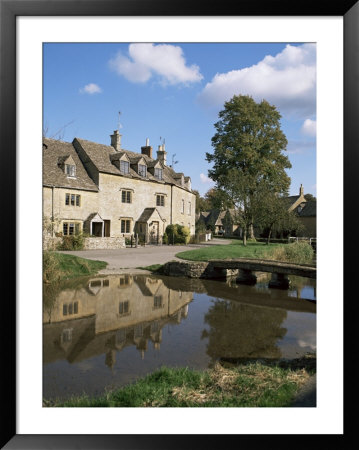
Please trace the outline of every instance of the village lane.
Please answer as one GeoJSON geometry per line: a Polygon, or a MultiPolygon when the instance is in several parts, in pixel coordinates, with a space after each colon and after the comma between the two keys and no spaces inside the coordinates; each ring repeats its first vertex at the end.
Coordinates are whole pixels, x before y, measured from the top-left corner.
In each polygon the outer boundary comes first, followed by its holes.
{"type": "Polygon", "coordinates": [[[224,245],[228,244],[232,241],[228,239],[214,239],[200,244],[178,245],[164,245],[160,246],[154,245],[149,245],[130,248],[89,250],[65,251],[61,253],[69,254],[88,259],[104,261],[108,263],[107,268],[97,272],[102,275],[125,273],[148,273],[145,270],[137,269],[139,267],[144,267],[156,264],[163,264],[172,260],[180,260],[174,256],[180,252],[210,245],[224,245]]]}

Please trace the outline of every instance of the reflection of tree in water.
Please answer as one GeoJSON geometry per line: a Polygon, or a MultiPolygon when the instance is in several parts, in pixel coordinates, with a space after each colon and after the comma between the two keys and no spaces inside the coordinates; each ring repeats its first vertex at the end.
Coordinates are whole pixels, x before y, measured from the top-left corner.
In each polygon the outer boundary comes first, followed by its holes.
{"type": "Polygon", "coordinates": [[[221,358],[227,359],[252,358],[279,358],[281,354],[280,350],[277,346],[277,342],[285,336],[287,330],[280,326],[285,319],[288,313],[284,310],[269,308],[256,307],[233,302],[216,299],[213,305],[209,309],[205,317],[205,323],[209,325],[209,331],[205,329],[202,333],[202,338],[208,338],[207,354],[214,360],[221,358]]]}
{"type": "Polygon", "coordinates": [[[46,283],[43,284],[43,312],[47,314],[49,324],[51,322],[51,318],[52,312],[55,306],[57,298],[62,288],[61,284],[59,283],[44,284],[46,283]]]}

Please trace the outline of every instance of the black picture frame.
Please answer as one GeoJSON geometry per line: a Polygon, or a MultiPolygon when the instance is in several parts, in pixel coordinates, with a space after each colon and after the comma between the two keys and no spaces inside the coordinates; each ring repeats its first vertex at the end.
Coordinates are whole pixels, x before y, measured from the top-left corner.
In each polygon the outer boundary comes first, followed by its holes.
{"type": "MultiPolygon", "coordinates": [[[[2,401],[1,448],[12,449],[112,449],[116,448],[133,449],[165,449],[194,448],[200,446],[221,448],[225,445],[248,445],[270,443],[282,436],[274,435],[102,435],[22,435],[16,434],[16,281],[16,258],[17,252],[16,233],[10,231],[10,224],[14,231],[17,218],[16,201],[16,25],[16,17],[21,16],[310,16],[342,16],[344,20],[344,209],[344,236],[356,236],[355,223],[355,192],[359,161],[359,153],[356,148],[359,137],[359,3],[355,0],[344,0],[335,3],[331,2],[303,0],[299,2],[256,0],[209,2],[179,0],[86,0],[0,0],[1,99],[0,104],[0,167],[2,171],[0,179],[3,195],[2,202],[4,215],[1,224],[2,247],[3,260],[7,262],[2,268],[5,290],[2,296],[3,323],[1,328],[2,338],[2,401]]],[[[354,265],[347,264],[344,274],[344,283],[347,300],[344,313],[345,323],[345,341],[355,340],[353,333],[355,316],[354,265]]],[[[351,395],[349,389],[351,382],[350,374],[354,373],[355,355],[349,355],[350,349],[347,344],[344,350],[345,364],[345,381],[344,402],[346,411],[350,408],[351,395]]],[[[350,435],[354,428],[355,415],[347,414],[344,424],[344,435],[330,437],[336,440],[342,440],[350,435]]],[[[301,444],[309,440],[313,446],[321,436],[298,435],[285,436],[301,444]]],[[[344,240],[344,258],[352,255],[355,244],[338,235],[333,237],[344,240]]]]}

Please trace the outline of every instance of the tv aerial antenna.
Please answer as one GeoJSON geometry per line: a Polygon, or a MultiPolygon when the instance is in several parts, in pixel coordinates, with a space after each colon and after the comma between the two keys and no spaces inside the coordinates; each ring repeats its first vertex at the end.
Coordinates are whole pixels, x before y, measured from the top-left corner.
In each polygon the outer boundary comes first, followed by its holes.
{"type": "Polygon", "coordinates": [[[171,167],[173,168],[175,164],[176,164],[180,161],[175,161],[175,158],[176,154],[173,154],[172,157],[172,162],[171,167]]]}
{"type": "Polygon", "coordinates": [[[118,132],[122,127],[122,126],[120,122],[121,111],[119,111],[118,114],[118,132]]]}

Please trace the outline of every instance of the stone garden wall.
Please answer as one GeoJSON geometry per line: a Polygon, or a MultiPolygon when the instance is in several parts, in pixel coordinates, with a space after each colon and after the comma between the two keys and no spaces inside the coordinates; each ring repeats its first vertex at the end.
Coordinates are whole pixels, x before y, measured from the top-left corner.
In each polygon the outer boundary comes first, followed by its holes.
{"type": "MultiPolygon", "coordinates": [[[[118,237],[94,237],[84,238],[84,250],[97,249],[112,249],[125,248],[125,237],[122,236],[118,237]]],[[[45,236],[43,239],[43,250],[56,250],[58,246],[62,241],[62,237],[53,237],[45,236]]]]}

